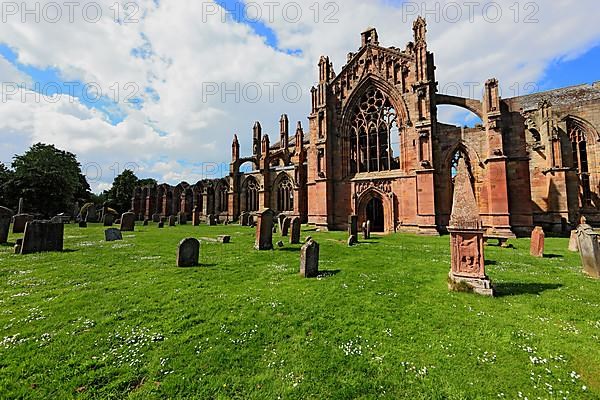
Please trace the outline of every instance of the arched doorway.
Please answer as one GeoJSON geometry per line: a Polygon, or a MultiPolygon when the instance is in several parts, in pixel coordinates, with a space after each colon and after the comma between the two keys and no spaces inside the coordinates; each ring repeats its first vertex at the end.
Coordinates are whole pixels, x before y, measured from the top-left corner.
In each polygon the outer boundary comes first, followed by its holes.
{"type": "Polygon", "coordinates": [[[385,232],[385,228],[384,207],[382,201],[377,197],[373,197],[369,202],[366,207],[366,220],[371,221],[371,232],[385,232]]]}

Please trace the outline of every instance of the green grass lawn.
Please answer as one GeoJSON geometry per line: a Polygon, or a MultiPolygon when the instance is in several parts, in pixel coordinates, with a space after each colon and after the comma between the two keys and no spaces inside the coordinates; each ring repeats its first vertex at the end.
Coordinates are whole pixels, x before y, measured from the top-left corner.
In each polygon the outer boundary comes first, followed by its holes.
{"type": "Polygon", "coordinates": [[[321,278],[309,280],[298,277],[300,245],[264,252],[253,251],[254,229],[235,226],[158,228],[153,224],[125,234],[122,242],[104,243],[102,226],[92,225],[86,229],[66,225],[64,253],[15,256],[11,246],[0,246],[0,398],[64,399],[68,398],[325,399],[377,398],[404,399],[600,399],[600,283],[583,275],[578,254],[567,252],[568,239],[546,239],[546,259],[529,257],[529,240],[513,240],[514,249],[486,248],[488,271],[500,294],[495,299],[447,291],[447,276],[450,268],[449,237],[430,238],[407,235],[378,236],[354,248],[346,247],[346,233],[317,233],[305,227],[302,238],[311,235],[321,244],[321,278]],[[185,269],[175,268],[177,243],[185,237],[215,238],[220,234],[232,234],[232,244],[201,243],[201,267],[185,269]]]}

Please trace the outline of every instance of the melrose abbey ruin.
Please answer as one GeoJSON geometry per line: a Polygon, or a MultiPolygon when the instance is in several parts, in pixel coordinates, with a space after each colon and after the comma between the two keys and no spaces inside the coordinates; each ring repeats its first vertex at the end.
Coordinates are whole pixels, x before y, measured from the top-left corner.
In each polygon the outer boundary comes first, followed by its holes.
{"type": "Polygon", "coordinates": [[[363,32],[360,49],[348,55],[346,65],[336,74],[328,57],[321,57],[318,66],[318,84],[311,89],[312,102],[307,133],[299,122],[294,135],[290,137],[288,116],[281,116],[279,140],[274,144],[263,132],[259,121],[254,124],[252,154],[242,155],[237,137],[233,138],[230,174],[222,179],[200,181],[192,185],[184,182],[174,187],[166,184],[137,188],[132,199],[132,210],[141,220],[183,214],[196,220],[206,220],[210,216],[222,222],[238,220],[242,214],[269,208],[278,214],[292,215],[323,230],[347,229],[349,216],[356,215],[360,224],[369,219],[372,231],[387,232],[405,231],[426,234],[446,233],[453,204],[454,179],[459,161],[466,163],[482,221],[488,235],[511,236],[529,235],[534,226],[543,226],[546,231],[568,232],[576,225],[579,217],[584,216],[591,225],[600,225],[600,84],[578,86],[507,99],[500,98],[498,80],[487,80],[482,100],[443,95],[437,92],[434,56],[427,48],[425,19],[419,18],[414,23],[414,40],[403,49],[381,47],[375,28],[363,32]],[[437,122],[438,105],[451,105],[464,108],[477,115],[483,123],[474,128],[463,128],[437,122]],[[241,172],[244,164],[251,164],[251,172],[241,172]]]}

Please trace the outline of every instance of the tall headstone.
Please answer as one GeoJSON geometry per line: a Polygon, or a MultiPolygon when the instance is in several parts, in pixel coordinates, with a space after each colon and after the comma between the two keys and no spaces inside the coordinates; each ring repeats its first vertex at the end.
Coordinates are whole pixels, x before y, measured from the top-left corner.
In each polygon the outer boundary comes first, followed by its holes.
{"type": "Polygon", "coordinates": [[[26,214],[18,214],[13,217],[13,234],[15,234],[24,233],[25,229],[26,223],[29,222],[33,221],[33,216],[26,214]]]}
{"type": "Polygon", "coordinates": [[[122,233],[122,231],[118,229],[114,228],[110,228],[105,230],[105,241],[110,242],[115,241],[119,241],[123,240],[122,233]]]}
{"type": "MultiPolygon", "coordinates": [[[[299,244],[300,242],[301,230],[301,225],[300,218],[298,217],[294,217],[291,221],[291,227],[290,244],[299,244]]],[[[288,220],[289,222],[289,217],[288,220]]]]}
{"type": "Polygon", "coordinates": [[[464,159],[460,158],[458,165],[455,181],[453,206],[448,229],[451,235],[451,270],[449,276],[449,290],[466,291],[488,296],[494,296],[494,291],[491,282],[485,271],[484,246],[483,236],[485,231],[483,228],[476,200],[471,183],[470,175],[464,159]]]}
{"type": "Polygon", "coordinates": [[[172,216],[172,215],[168,217],[168,225],[171,227],[175,227],[176,225],[176,220],[175,216],[172,216]]]}
{"type": "MultiPolygon", "coordinates": [[[[280,214],[277,216],[277,220],[280,231],[281,232],[283,233],[284,223],[287,217],[285,214],[280,214]]],[[[283,235],[286,236],[288,235],[283,235]]]]}
{"type": "Polygon", "coordinates": [[[579,251],[583,266],[584,272],[593,278],[600,279],[600,250],[599,235],[593,231],[593,228],[587,224],[580,224],[577,229],[577,234],[579,251]]]}
{"type": "Polygon", "coordinates": [[[193,208],[192,215],[192,225],[196,227],[196,226],[200,226],[200,211],[198,207],[197,206],[193,208]]]}
{"type": "Polygon", "coordinates": [[[186,212],[180,212],[178,215],[178,224],[181,225],[186,225],[187,223],[187,215],[184,213],[186,212]]]}
{"type": "Polygon", "coordinates": [[[131,212],[128,212],[121,215],[121,223],[120,230],[124,232],[133,232],[135,229],[135,223],[136,219],[135,214],[131,212]]]}
{"type": "Polygon", "coordinates": [[[30,221],[32,222],[27,222],[20,252],[21,255],[43,252],[59,252],[63,250],[64,234],[64,224],[60,223],[52,223],[48,221],[30,221]]]}
{"type": "Polygon", "coordinates": [[[538,226],[533,231],[531,236],[530,249],[530,254],[535,257],[542,258],[544,257],[545,234],[543,228],[538,226]]]}
{"type": "Polygon", "coordinates": [[[25,213],[24,212],[24,200],[21,196],[19,199],[18,206],[17,215],[25,213]]]}
{"type": "Polygon", "coordinates": [[[87,212],[86,221],[91,223],[98,222],[98,213],[95,205],[91,204],[87,209],[87,212]]]}
{"type": "Polygon", "coordinates": [[[281,225],[281,235],[285,237],[287,237],[289,233],[290,228],[292,219],[289,217],[285,217],[281,225]]]}
{"type": "Polygon", "coordinates": [[[363,240],[367,240],[368,238],[367,226],[367,222],[363,222],[362,227],[362,234],[363,240]]]}
{"type": "Polygon", "coordinates": [[[243,226],[249,226],[250,214],[247,212],[242,212],[240,216],[240,225],[243,226]]]}
{"type": "Polygon", "coordinates": [[[349,236],[354,236],[356,239],[358,236],[358,216],[356,215],[350,215],[348,218],[348,232],[349,236]]]}
{"type": "Polygon", "coordinates": [[[263,209],[258,215],[257,219],[256,232],[255,248],[258,250],[273,250],[272,235],[272,229],[273,225],[274,215],[273,211],[269,209],[263,209]]]}
{"type": "Polygon", "coordinates": [[[319,258],[319,244],[313,240],[309,240],[301,249],[300,270],[300,275],[305,278],[314,278],[318,276],[319,258]]]}
{"type": "Polygon", "coordinates": [[[571,231],[571,232],[568,250],[572,252],[578,252],[579,250],[577,236],[577,230],[575,229],[571,231]]]}
{"type": "Polygon", "coordinates": [[[200,243],[197,239],[193,238],[188,238],[183,240],[179,244],[177,254],[177,266],[182,268],[189,267],[197,266],[199,263],[200,243]]]}
{"type": "Polygon", "coordinates": [[[113,226],[114,220],[114,215],[110,213],[104,213],[104,214],[102,217],[102,222],[104,227],[109,227],[113,226]]]}
{"type": "Polygon", "coordinates": [[[0,244],[8,243],[7,242],[10,229],[10,224],[13,213],[10,209],[4,207],[0,207],[0,244]]]}
{"type": "Polygon", "coordinates": [[[371,222],[369,219],[366,223],[366,231],[367,239],[371,239],[371,222]]]}

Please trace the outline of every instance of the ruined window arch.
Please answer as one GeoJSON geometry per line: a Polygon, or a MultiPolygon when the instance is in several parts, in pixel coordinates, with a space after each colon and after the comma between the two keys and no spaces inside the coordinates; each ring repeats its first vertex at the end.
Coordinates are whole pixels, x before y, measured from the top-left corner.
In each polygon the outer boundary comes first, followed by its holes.
{"type": "Polygon", "coordinates": [[[350,172],[354,173],[384,171],[398,169],[400,165],[399,157],[394,157],[392,146],[392,134],[398,134],[398,116],[388,97],[380,90],[376,88],[371,88],[363,95],[353,109],[350,121],[350,172]]]}
{"type": "Polygon", "coordinates": [[[294,207],[294,188],[291,179],[285,175],[279,182],[277,186],[277,210],[280,212],[293,211],[294,207]]]}
{"type": "Polygon", "coordinates": [[[227,184],[223,183],[219,186],[218,190],[219,196],[219,212],[227,212],[228,210],[228,189],[227,184]]]}
{"type": "Polygon", "coordinates": [[[245,211],[252,212],[259,210],[259,187],[257,182],[254,177],[250,177],[246,180],[244,189],[245,201],[245,211]]]}
{"type": "Polygon", "coordinates": [[[579,178],[580,194],[581,201],[583,206],[591,205],[592,200],[591,195],[590,175],[589,171],[588,154],[586,132],[582,126],[571,120],[568,120],[568,133],[571,144],[572,158],[572,168],[576,170],[579,178]]]}

